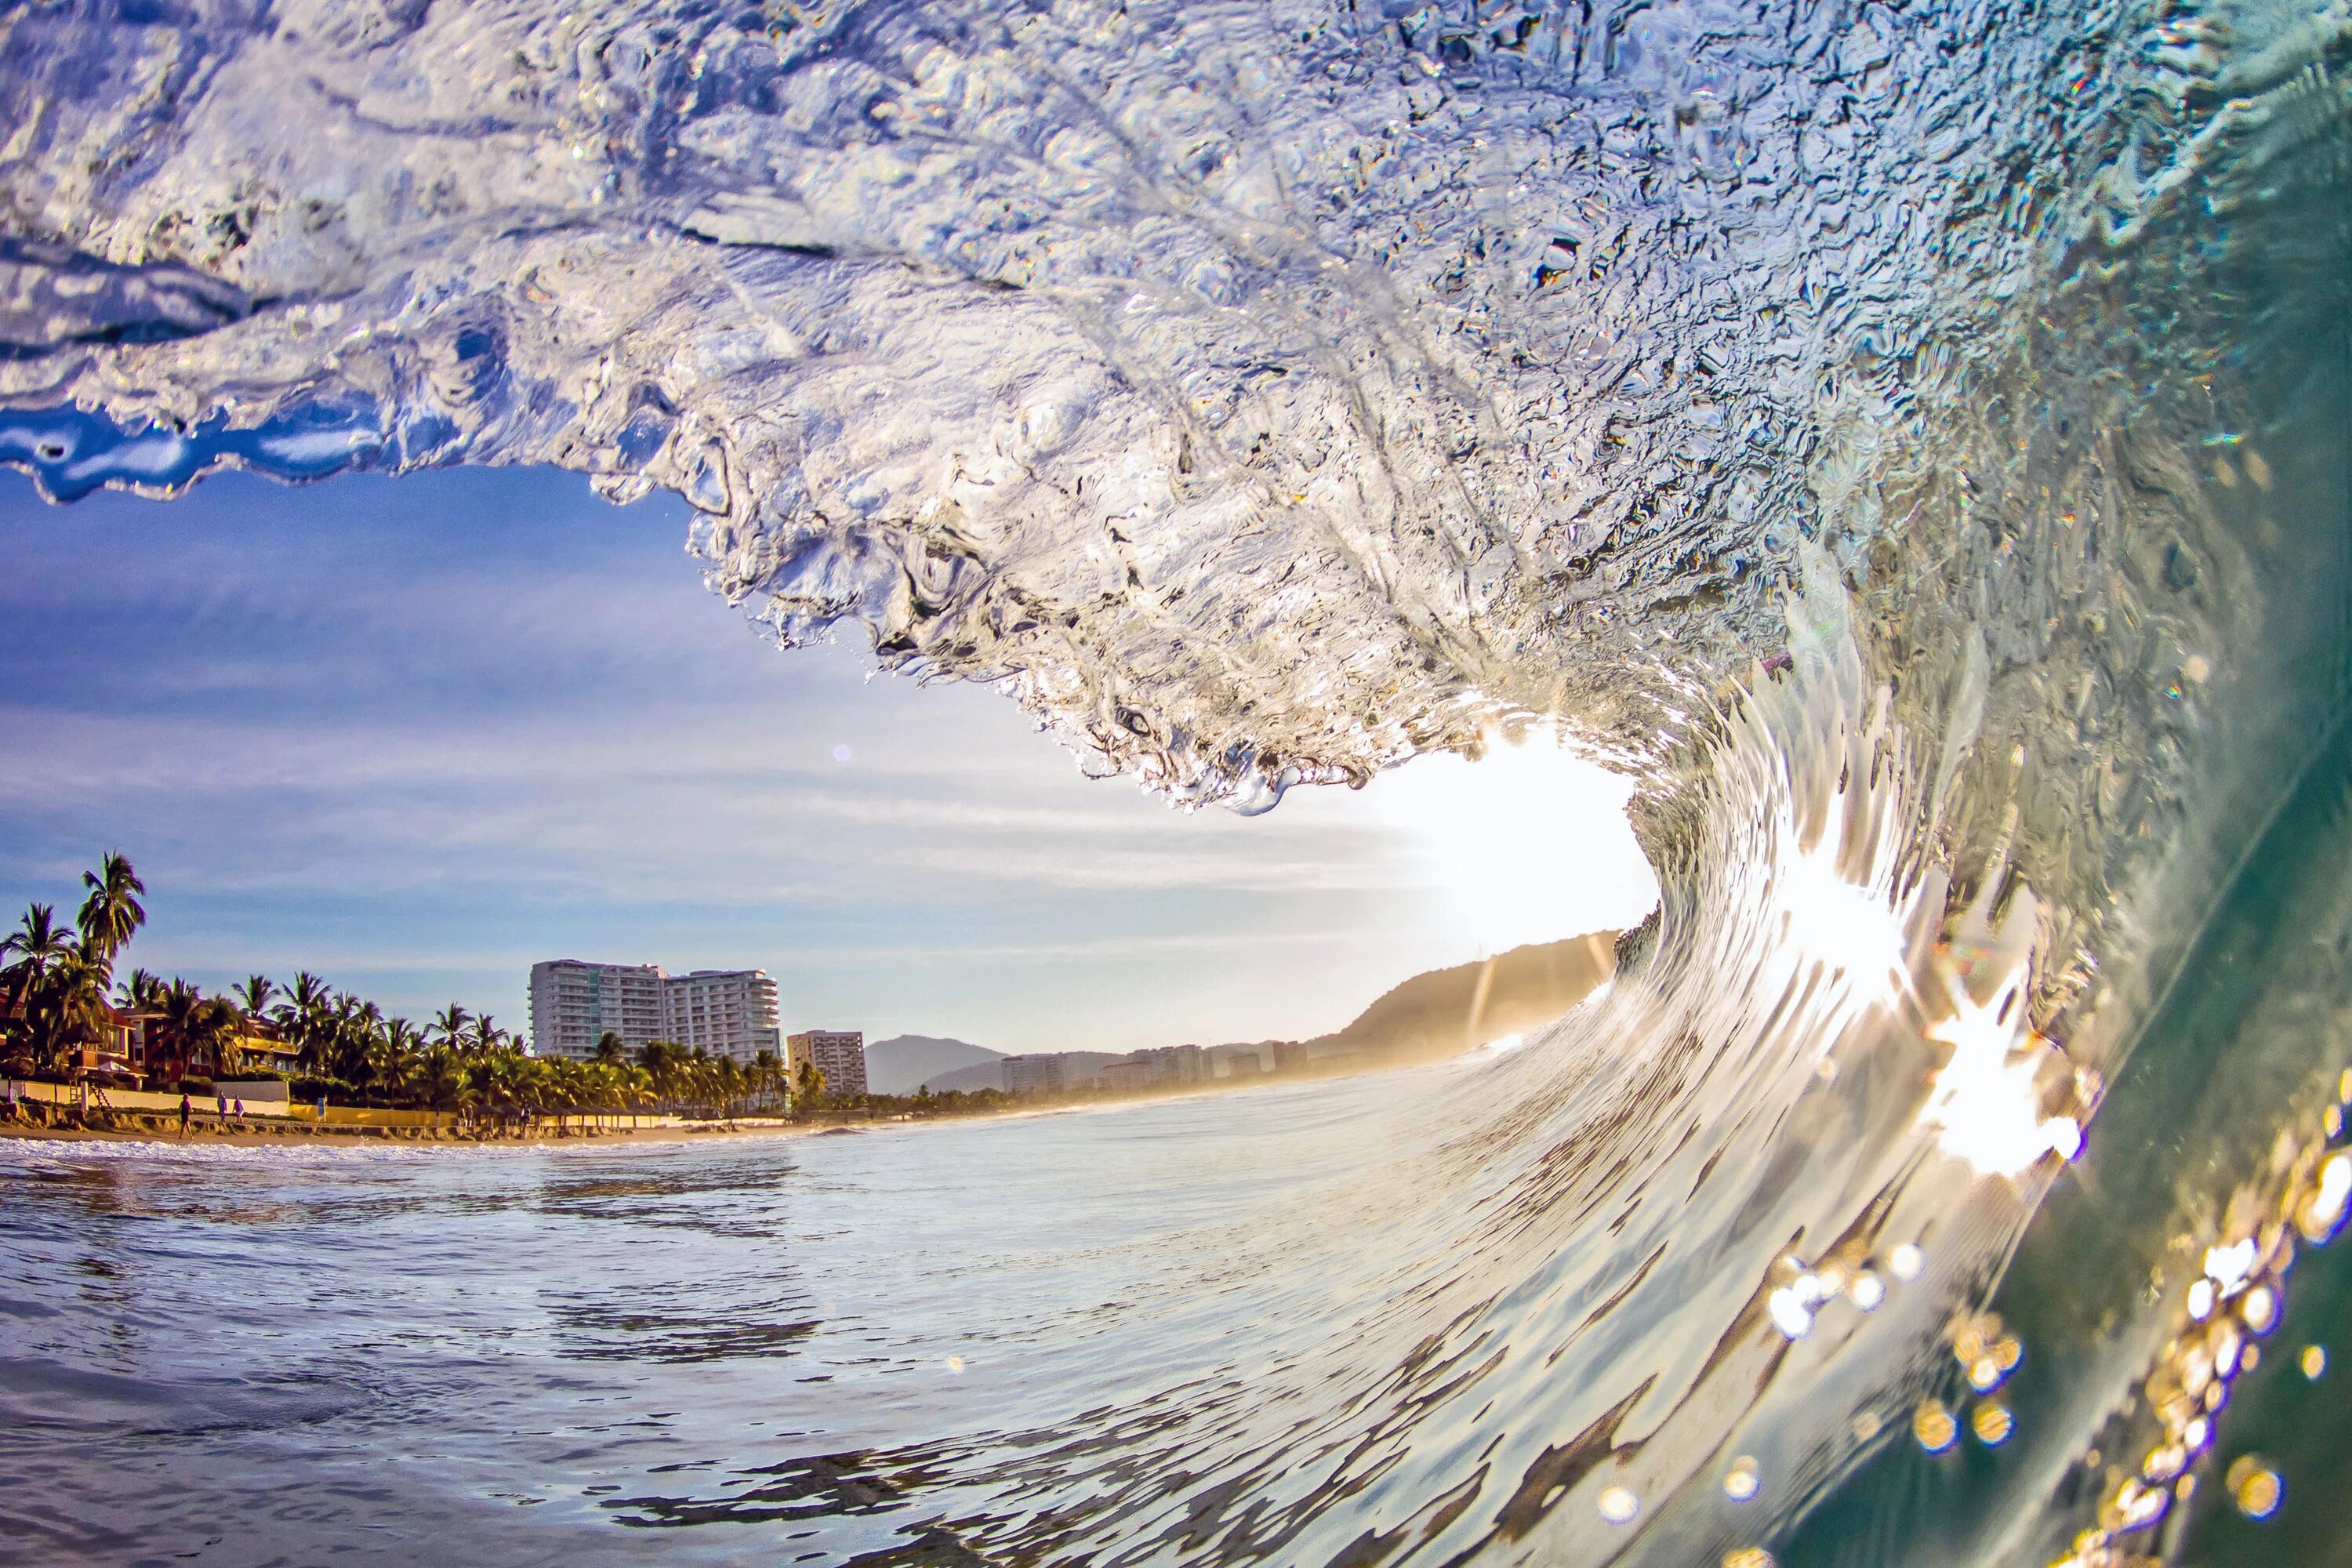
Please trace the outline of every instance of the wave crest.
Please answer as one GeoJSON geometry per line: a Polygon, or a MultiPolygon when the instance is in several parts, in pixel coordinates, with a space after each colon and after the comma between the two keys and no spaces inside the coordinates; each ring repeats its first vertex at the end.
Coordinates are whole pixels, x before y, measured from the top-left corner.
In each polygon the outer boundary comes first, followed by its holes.
{"type": "Polygon", "coordinates": [[[2127,40],[2085,43],[2064,16],[1996,27],[1973,5],[1916,15],[1839,7],[1331,5],[645,7],[193,6],[145,26],[73,10],[19,13],[4,90],[17,138],[0,169],[17,286],[0,394],[17,405],[67,401],[183,431],[337,409],[371,463],[551,462],[591,472],[615,496],[672,487],[708,514],[693,541],[717,586],[791,642],[855,621],[894,667],[1000,682],[1105,765],[1196,797],[1366,773],[1426,747],[1466,747],[1497,711],[1556,712],[1633,759],[1660,757],[1706,677],[1779,649],[1771,596],[1810,536],[1858,561],[1877,521],[1809,496],[1804,465],[1837,418],[1906,403],[1954,316],[2017,291],[2040,246],[2078,226],[2074,147],[2138,77],[2127,40]]]}

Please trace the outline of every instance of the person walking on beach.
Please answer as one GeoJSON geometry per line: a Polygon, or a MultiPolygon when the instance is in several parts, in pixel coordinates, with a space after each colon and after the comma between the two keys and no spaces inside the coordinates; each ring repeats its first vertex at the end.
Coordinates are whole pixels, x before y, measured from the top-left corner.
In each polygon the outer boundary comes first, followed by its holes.
{"type": "Polygon", "coordinates": [[[190,1100],[184,1089],[180,1100],[179,1110],[180,1135],[184,1139],[189,1130],[192,1110],[190,1100]]]}

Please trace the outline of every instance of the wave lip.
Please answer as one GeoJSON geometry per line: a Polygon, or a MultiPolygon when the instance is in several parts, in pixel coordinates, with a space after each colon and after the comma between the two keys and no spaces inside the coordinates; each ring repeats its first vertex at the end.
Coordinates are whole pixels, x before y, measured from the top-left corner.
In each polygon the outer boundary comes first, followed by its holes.
{"type": "MultiPolygon", "coordinates": [[[[7,100],[25,133],[1,171],[26,317],[0,397],[186,431],[221,415],[239,432],[323,404],[374,427],[346,461],[560,463],[622,493],[671,487],[709,514],[694,541],[718,586],[791,641],[855,622],[893,666],[998,681],[1103,763],[1202,798],[1363,774],[1423,749],[1473,745],[1483,723],[1518,708],[1564,715],[1600,743],[1657,760],[1707,679],[1777,643],[1771,604],[1804,538],[1871,527],[1808,496],[1802,467],[1828,424],[1907,398],[1943,317],[1993,279],[2006,295],[2046,236],[1981,194],[2025,150],[2067,180],[2066,133],[2110,110],[2121,86],[2094,73],[2019,118],[1989,99],[2001,73],[2056,73],[2072,19],[1987,32],[1958,9],[1893,23],[1812,5],[1704,19],[1678,8],[1531,8],[1508,24],[1432,5],[1390,15],[1306,5],[1029,11],[884,4],[733,16],[677,5],[246,15],[198,7],[169,26],[45,11],[13,21],[7,100]]],[[[166,488],[188,477],[169,464],[116,478],[166,488]]]]}

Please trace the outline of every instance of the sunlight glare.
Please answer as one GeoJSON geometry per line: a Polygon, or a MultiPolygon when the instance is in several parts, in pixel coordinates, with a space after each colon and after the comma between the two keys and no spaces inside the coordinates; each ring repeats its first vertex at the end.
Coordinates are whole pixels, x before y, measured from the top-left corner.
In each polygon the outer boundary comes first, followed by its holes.
{"type": "Polygon", "coordinates": [[[1375,780],[1364,792],[1370,816],[1402,837],[1414,877],[1430,895],[1432,921],[1443,933],[1444,955],[1432,962],[1456,963],[1601,931],[1622,931],[1638,924],[1657,903],[1657,882],[1625,817],[1633,783],[1581,755],[1549,729],[1538,729],[1517,745],[1496,736],[1477,763],[1452,753],[1418,759],[1375,780]]]}
{"type": "Polygon", "coordinates": [[[1964,984],[1950,985],[1954,1014],[1927,1031],[1929,1037],[1953,1047],[1920,1117],[1946,1152],[1966,1162],[1981,1175],[2020,1176],[2048,1153],[2071,1161],[2082,1148],[2081,1125],[2071,1116],[2042,1117],[2037,1076],[2052,1047],[2026,1027],[2022,988],[2027,975],[2021,963],[1982,1005],[1974,1001],[1964,984]]]}

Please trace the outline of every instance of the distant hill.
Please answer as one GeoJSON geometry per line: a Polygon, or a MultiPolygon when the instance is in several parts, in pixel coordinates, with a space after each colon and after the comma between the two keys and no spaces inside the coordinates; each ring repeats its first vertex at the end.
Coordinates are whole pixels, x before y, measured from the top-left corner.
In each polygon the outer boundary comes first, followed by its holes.
{"type": "MultiPolygon", "coordinates": [[[[1565,1014],[1615,972],[1616,933],[1603,932],[1515,949],[1492,958],[1421,973],[1388,990],[1342,1029],[1297,1045],[1269,1041],[1286,1061],[1303,1057],[1308,1072],[1344,1072],[1454,1055],[1509,1036],[1535,1031],[1565,1014]]],[[[911,1093],[917,1082],[935,1093],[1003,1089],[1002,1055],[958,1041],[903,1037],[868,1047],[868,1078],[877,1092],[911,1093]],[[940,1049],[950,1066],[913,1082],[895,1066],[898,1046],[940,1049]],[[894,1076],[885,1079],[880,1065],[890,1052],[894,1076]]],[[[1120,1058],[1111,1052],[1061,1052],[1071,1081],[1088,1077],[1120,1058]]]]}
{"type": "Polygon", "coordinates": [[[936,1093],[954,1091],[972,1092],[983,1089],[1000,1089],[1004,1088],[1000,1058],[947,1072],[926,1080],[919,1086],[936,1093]]]}
{"type": "Polygon", "coordinates": [[[955,1038],[904,1035],[868,1045],[866,1048],[866,1070],[869,1091],[879,1094],[897,1095],[913,1094],[924,1081],[962,1069],[989,1066],[1001,1059],[1003,1054],[955,1038]]]}
{"type": "Polygon", "coordinates": [[[1563,1015],[1615,972],[1615,933],[1596,933],[1551,943],[1526,945],[1489,959],[1425,973],[1392,987],[1343,1029],[1305,1043],[1309,1060],[1359,1054],[1385,1062],[1449,1055],[1540,1027],[1563,1015]]]}
{"type": "MultiPolygon", "coordinates": [[[[992,1059],[929,1079],[922,1085],[935,1093],[1000,1089],[1004,1087],[1000,1063],[1003,1058],[999,1053],[991,1053],[992,1059]]],[[[1108,1063],[1121,1059],[1117,1053],[1076,1051],[1060,1053],[1066,1059],[1066,1071],[1072,1079],[1089,1076],[1108,1063]]]]}

